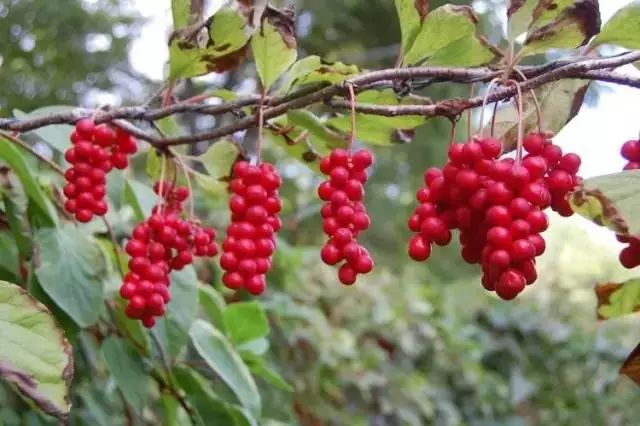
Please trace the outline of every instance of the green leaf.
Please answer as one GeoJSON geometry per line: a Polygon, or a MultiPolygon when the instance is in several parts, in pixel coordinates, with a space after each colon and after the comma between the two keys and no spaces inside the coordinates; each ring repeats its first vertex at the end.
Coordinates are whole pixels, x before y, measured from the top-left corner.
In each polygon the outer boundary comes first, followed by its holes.
{"type": "Polygon", "coordinates": [[[400,23],[402,52],[407,53],[409,49],[413,44],[417,36],[428,13],[429,0],[395,0],[395,4],[400,23]]]}
{"type": "Polygon", "coordinates": [[[134,210],[136,221],[141,221],[150,216],[153,208],[158,203],[158,195],[148,186],[138,181],[131,179],[127,179],[125,186],[125,200],[134,210]]]}
{"type": "Polygon", "coordinates": [[[185,391],[187,399],[196,410],[202,425],[210,424],[211,420],[215,418],[216,424],[234,426],[257,426],[256,422],[251,415],[240,407],[233,404],[229,404],[218,397],[210,386],[210,382],[204,377],[192,369],[178,365],[171,371],[181,389],[185,391]]]}
{"type": "Polygon", "coordinates": [[[126,401],[130,404],[141,414],[149,399],[148,394],[150,382],[150,377],[146,374],[144,363],[136,351],[125,340],[115,337],[109,337],[101,343],[101,352],[108,368],[114,378],[116,383],[122,392],[126,401]]]}
{"type": "Polygon", "coordinates": [[[556,7],[552,8],[547,7],[548,0],[541,0],[533,14],[533,23],[527,34],[521,54],[522,56],[543,53],[550,49],[562,48],[573,49],[584,44],[600,31],[600,14],[597,0],[583,0],[571,1],[569,5],[563,8],[558,2],[554,2],[556,7]]]}
{"type": "Polygon", "coordinates": [[[640,28],[640,0],[637,0],[630,3],[616,12],[604,25],[601,32],[596,36],[590,45],[593,47],[603,44],[613,44],[630,49],[640,49],[640,33],[637,28],[640,28]]]}
{"type": "Polygon", "coordinates": [[[611,319],[634,313],[640,310],[640,279],[633,279],[620,284],[607,283],[605,284],[598,284],[595,289],[598,300],[598,306],[597,310],[599,319],[611,319]]]}
{"type": "Polygon", "coordinates": [[[199,288],[199,293],[200,305],[208,320],[218,329],[225,330],[224,318],[223,314],[226,307],[225,300],[219,292],[210,286],[202,285],[199,288]]]}
{"type": "Polygon", "coordinates": [[[236,67],[244,59],[246,50],[252,32],[244,13],[228,7],[217,10],[210,20],[209,36],[205,45],[201,46],[195,43],[191,34],[178,32],[170,42],[169,51],[169,79],[174,80],[178,78],[187,78],[214,72],[222,72],[236,67]]]}
{"type": "Polygon", "coordinates": [[[581,186],[571,194],[570,202],[574,211],[597,224],[609,228],[618,234],[625,235],[640,236],[640,191],[640,171],[632,170],[594,177],[584,180],[581,186]]]}
{"type": "Polygon", "coordinates": [[[510,0],[507,11],[508,25],[508,37],[510,41],[513,41],[528,30],[527,29],[531,24],[533,20],[533,16],[532,16],[534,9],[538,2],[537,0],[510,0]]]}
{"type": "Polygon", "coordinates": [[[30,400],[44,412],[65,421],[68,417],[70,406],[68,392],[73,370],[72,347],[56,324],[50,312],[41,304],[19,287],[8,282],[0,281],[0,335],[3,339],[0,354],[0,377],[14,384],[18,391],[30,400]]]}
{"type": "Polygon", "coordinates": [[[327,150],[321,150],[328,153],[328,149],[331,149],[341,147],[345,147],[347,143],[346,138],[341,134],[332,130],[326,126],[324,121],[310,111],[302,109],[300,110],[292,110],[287,113],[287,120],[292,124],[306,129],[310,134],[314,141],[319,140],[320,143],[313,143],[314,146],[321,145],[326,146],[327,150]]]}
{"type": "MultiPolygon", "coordinates": [[[[412,130],[427,121],[427,117],[416,115],[412,115],[392,117],[384,117],[373,115],[358,113],[356,115],[356,138],[367,143],[377,145],[388,145],[396,143],[406,142],[406,137],[412,138],[412,130]],[[402,132],[403,129],[408,132],[402,132]]],[[[357,102],[362,104],[383,105],[391,105],[395,106],[410,103],[415,103],[415,100],[406,98],[400,99],[396,96],[392,89],[386,89],[384,90],[364,92],[356,96],[357,102]]],[[[343,115],[327,120],[326,124],[346,133],[350,132],[351,124],[351,118],[347,115],[343,115]]]]}
{"type": "Polygon", "coordinates": [[[126,302],[119,299],[117,309],[113,309],[111,313],[113,317],[114,324],[127,339],[134,342],[137,348],[142,355],[147,356],[150,354],[150,343],[149,336],[145,331],[140,321],[131,319],[126,316],[125,313],[126,302]]]}
{"type": "MultiPolygon", "coordinates": [[[[73,126],[65,124],[58,124],[45,126],[33,130],[27,134],[33,133],[59,152],[62,153],[71,145],[70,136],[73,131],[73,126]]],[[[48,106],[39,108],[26,113],[14,108],[13,113],[16,118],[25,119],[31,119],[55,113],[72,111],[77,107],[69,106],[57,105],[55,106],[48,106]]]]}
{"type": "Polygon", "coordinates": [[[280,374],[267,365],[264,359],[251,353],[246,353],[242,352],[242,357],[253,374],[263,379],[268,383],[281,390],[288,392],[294,392],[293,387],[282,378],[280,374]]]}
{"type": "Polygon", "coordinates": [[[311,137],[309,131],[297,126],[293,126],[288,123],[287,116],[280,116],[275,119],[270,121],[271,127],[265,131],[264,136],[269,142],[282,147],[290,157],[300,162],[315,172],[320,174],[319,165],[320,154],[310,142],[311,137]]]}
{"type": "Polygon", "coordinates": [[[448,52],[441,52],[437,60],[441,64],[446,64],[445,60],[451,60],[461,64],[470,63],[476,66],[478,60],[485,55],[489,58],[487,53],[476,52],[470,49],[470,45],[483,50],[483,46],[489,43],[478,41],[459,42],[463,39],[476,38],[476,28],[478,20],[471,8],[467,6],[458,6],[447,4],[434,10],[427,15],[425,20],[411,47],[404,57],[404,64],[413,65],[421,63],[433,56],[440,50],[452,50],[448,52]],[[469,57],[456,57],[455,54],[462,54],[469,55],[469,57]]]}
{"type": "Polygon", "coordinates": [[[306,76],[315,70],[321,67],[321,60],[319,56],[315,55],[311,55],[296,61],[282,77],[278,90],[279,93],[287,93],[296,81],[306,76]]]}
{"type": "Polygon", "coordinates": [[[198,298],[198,283],[195,271],[192,267],[188,267],[180,271],[175,271],[171,273],[171,300],[167,306],[167,313],[157,323],[152,332],[160,342],[165,353],[172,358],[176,358],[180,353],[187,341],[189,330],[197,314],[198,298]]]}
{"type": "Polygon", "coordinates": [[[191,23],[191,0],[171,0],[171,6],[173,21],[173,25],[174,29],[185,27],[191,23]]]}
{"type": "Polygon", "coordinates": [[[45,195],[35,179],[33,171],[29,170],[28,166],[24,158],[18,149],[7,140],[0,137],[0,158],[6,162],[19,179],[28,197],[38,209],[50,222],[50,224],[55,224],[58,220],[57,215],[52,205],[45,195]]]}
{"type": "Polygon", "coordinates": [[[455,66],[466,67],[479,66],[491,62],[496,56],[494,52],[486,46],[489,45],[482,39],[473,35],[458,39],[451,43],[445,48],[439,50],[430,58],[425,63],[433,66],[443,65],[441,66],[455,66]]]}
{"type": "Polygon", "coordinates": [[[226,184],[222,181],[231,175],[231,169],[240,154],[240,150],[237,144],[227,140],[223,140],[213,144],[202,154],[196,158],[204,167],[211,178],[219,182],[222,188],[226,188],[226,184]]]}
{"type": "Polygon", "coordinates": [[[103,279],[105,275],[106,263],[103,252],[91,236],[72,226],[64,226],[60,228],[44,228],[37,231],[35,239],[39,252],[39,263],[36,269],[36,274],[43,289],[60,308],[64,311],[81,327],[87,327],[95,323],[102,311],[103,303],[103,279]]]}
{"type": "Polygon", "coordinates": [[[247,408],[255,415],[259,415],[261,408],[261,402],[259,393],[253,378],[250,373],[248,368],[221,332],[214,328],[210,323],[198,319],[193,324],[189,332],[193,345],[198,353],[215,373],[229,386],[243,406],[247,408]]]}
{"type": "Polygon", "coordinates": [[[270,329],[268,320],[261,305],[257,302],[242,302],[230,304],[224,311],[223,316],[225,327],[231,340],[237,345],[259,338],[267,336],[270,329]]]}
{"type": "Polygon", "coordinates": [[[339,62],[330,63],[322,64],[317,68],[312,70],[305,75],[301,76],[296,80],[295,87],[321,83],[332,84],[336,84],[346,80],[359,74],[360,72],[359,68],[355,65],[350,65],[339,62]]]}
{"type": "Polygon", "coordinates": [[[2,195],[5,211],[13,239],[21,256],[27,259],[31,259],[32,251],[31,233],[28,227],[28,223],[26,218],[24,209],[20,208],[4,191],[2,195]]]}
{"type": "Polygon", "coordinates": [[[0,233],[0,280],[4,279],[18,281],[20,280],[20,271],[19,254],[14,240],[9,234],[2,232],[4,233],[0,233]]]}
{"type": "Polygon", "coordinates": [[[156,149],[149,149],[147,154],[145,170],[147,175],[153,180],[155,181],[159,180],[162,173],[162,168],[164,167],[164,180],[167,181],[173,181],[177,176],[177,169],[174,161],[172,161],[159,153],[156,149]],[[164,166],[163,165],[163,157],[164,159],[164,166]]]}
{"type": "MultiPolygon", "coordinates": [[[[561,80],[543,86],[535,90],[536,96],[540,104],[544,129],[557,133],[569,122],[573,119],[580,109],[586,92],[589,85],[588,81],[572,79],[574,80],[561,80]]],[[[495,121],[495,136],[503,141],[504,150],[514,150],[517,142],[518,116],[516,101],[498,110],[495,121]]],[[[523,92],[523,126],[525,134],[538,130],[538,120],[536,107],[531,92],[523,92]]],[[[485,134],[490,134],[490,119],[485,128],[485,134]]],[[[492,111],[491,105],[487,111],[492,111]]]]}
{"type": "Polygon", "coordinates": [[[257,72],[265,91],[268,91],[272,84],[295,62],[297,55],[297,43],[293,31],[293,23],[280,21],[274,24],[267,16],[262,21],[261,27],[252,38],[251,45],[253,51],[257,72]]]}

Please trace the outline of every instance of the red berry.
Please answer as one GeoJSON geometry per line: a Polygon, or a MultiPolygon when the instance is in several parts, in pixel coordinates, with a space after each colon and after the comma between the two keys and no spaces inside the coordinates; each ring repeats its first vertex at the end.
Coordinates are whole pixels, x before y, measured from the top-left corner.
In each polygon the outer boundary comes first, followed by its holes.
{"type": "Polygon", "coordinates": [[[622,145],[621,152],[622,157],[631,162],[640,162],[640,141],[636,140],[629,140],[622,145]]]}
{"type": "Polygon", "coordinates": [[[350,266],[348,264],[344,264],[339,268],[338,273],[338,278],[341,283],[346,285],[350,285],[354,283],[356,279],[357,274],[355,270],[350,266]]]}
{"type": "Polygon", "coordinates": [[[423,261],[427,259],[430,255],[431,251],[431,246],[429,242],[425,241],[425,239],[419,235],[415,235],[411,240],[409,244],[408,251],[409,256],[413,259],[417,261],[423,261]]]}
{"type": "Polygon", "coordinates": [[[525,136],[523,143],[524,149],[529,153],[534,155],[541,154],[544,148],[547,143],[546,139],[543,135],[539,134],[530,134],[525,136]]]}

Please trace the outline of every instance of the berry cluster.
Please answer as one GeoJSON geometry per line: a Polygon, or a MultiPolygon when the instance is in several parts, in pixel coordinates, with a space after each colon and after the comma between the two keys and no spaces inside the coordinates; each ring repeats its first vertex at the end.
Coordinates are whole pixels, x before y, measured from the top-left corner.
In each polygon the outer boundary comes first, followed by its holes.
{"type": "Polygon", "coordinates": [[[374,263],[367,249],[357,242],[358,234],[369,227],[371,220],[362,201],[364,196],[364,185],[367,180],[366,169],[373,164],[373,156],[369,150],[360,150],[352,154],[342,149],[336,149],[320,161],[320,170],[329,178],[318,186],[318,197],[325,202],[321,210],[324,232],[329,238],[321,251],[321,258],[325,264],[334,265],[344,261],[338,271],[338,278],[344,285],[350,285],[354,283],[358,274],[367,274],[373,269],[374,263]]]}
{"type": "Polygon", "coordinates": [[[65,159],[73,166],[65,172],[66,183],[63,190],[67,200],[64,206],[67,211],[75,216],[76,220],[85,223],[90,221],[96,215],[101,216],[107,213],[108,206],[104,198],[106,194],[106,174],[111,171],[113,167],[120,169],[126,168],[128,164],[128,156],[136,152],[137,148],[135,139],[130,135],[119,128],[115,130],[105,124],[97,125],[90,119],[86,118],[78,121],[70,138],[73,145],[65,153],[65,159]]]}
{"type": "Polygon", "coordinates": [[[424,174],[425,186],[417,191],[416,197],[419,204],[408,222],[409,229],[416,233],[409,243],[408,253],[414,260],[424,261],[431,255],[432,244],[447,245],[452,240],[451,229],[459,229],[463,260],[470,264],[480,263],[483,271],[482,283],[485,288],[507,300],[515,298],[527,285],[538,279],[534,259],[545,251],[545,242],[540,233],[548,228],[548,219],[543,210],[548,207],[566,216],[572,214],[567,198],[568,193],[580,181],[576,174],[580,165],[580,158],[574,154],[562,154],[562,150],[541,134],[530,134],[524,140],[524,148],[528,153],[520,162],[510,158],[499,159],[502,145],[496,138],[475,139],[465,144],[452,144],[448,153],[448,161],[442,169],[430,168],[424,174]]]}
{"type": "Polygon", "coordinates": [[[193,262],[194,256],[213,257],[219,252],[215,242],[216,234],[214,228],[203,228],[199,224],[180,218],[182,203],[190,194],[186,187],[174,186],[169,183],[160,184],[156,183],[154,187],[155,192],[163,197],[163,202],[154,208],[154,213],[145,221],[137,225],[133,230],[132,237],[125,246],[125,251],[130,255],[129,270],[120,289],[120,295],[128,301],[126,315],[131,318],[141,320],[145,327],[154,327],[155,317],[164,315],[166,305],[170,299],[170,280],[169,275],[172,270],[180,270],[193,262]]]}
{"type": "MultiPolygon", "coordinates": [[[[618,241],[629,244],[628,246],[622,249],[619,255],[619,262],[626,268],[634,268],[640,265],[640,239],[622,235],[616,235],[618,241]]],[[[629,140],[622,145],[621,154],[624,159],[627,160],[627,164],[624,166],[624,170],[636,170],[640,169],[640,140],[629,140]]]]}
{"type": "Polygon", "coordinates": [[[271,267],[271,260],[276,244],[276,234],[282,226],[278,215],[282,207],[278,191],[283,181],[274,166],[268,163],[263,163],[254,166],[245,161],[240,161],[234,165],[230,185],[232,195],[229,201],[229,206],[231,213],[231,222],[227,229],[220,260],[220,264],[224,272],[222,281],[228,288],[237,290],[243,288],[253,295],[260,295],[266,288],[265,275],[271,267]]]}

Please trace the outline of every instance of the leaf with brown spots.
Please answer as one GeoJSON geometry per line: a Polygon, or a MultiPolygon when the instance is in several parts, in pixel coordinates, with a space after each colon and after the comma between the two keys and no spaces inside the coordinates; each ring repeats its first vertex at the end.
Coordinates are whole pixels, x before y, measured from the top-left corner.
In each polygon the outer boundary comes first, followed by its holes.
{"type": "Polygon", "coordinates": [[[630,170],[586,179],[577,190],[572,193],[569,200],[575,212],[601,226],[605,226],[618,234],[629,236],[640,236],[640,190],[640,171],[630,170]]]}
{"type": "Polygon", "coordinates": [[[640,311],[640,279],[635,279],[620,283],[604,283],[595,285],[595,291],[598,303],[597,308],[597,315],[599,320],[606,320],[619,317],[640,311]]]}
{"type": "Polygon", "coordinates": [[[599,33],[601,22],[598,0],[581,0],[573,1],[567,7],[561,8],[567,0],[541,0],[533,13],[533,21],[527,35],[523,49],[523,54],[528,55],[543,53],[550,49],[561,48],[572,49],[584,45],[595,35],[599,33]]]}
{"type": "Polygon", "coordinates": [[[294,63],[297,57],[297,43],[294,33],[294,26],[293,11],[289,9],[279,10],[267,9],[262,18],[261,25],[251,40],[251,45],[256,65],[257,72],[265,91],[269,89],[276,80],[294,63]]]}
{"type": "Polygon", "coordinates": [[[246,59],[249,40],[253,32],[253,28],[249,25],[246,14],[228,7],[219,10],[207,21],[208,27],[207,35],[204,40],[194,39],[194,34],[183,31],[176,31],[170,42],[169,51],[170,55],[169,78],[171,79],[192,77],[213,72],[221,72],[236,68],[246,59]]]}
{"type": "Polygon", "coordinates": [[[18,391],[44,412],[64,421],[68,418],[70,407],[68,392],[73,373],[73,361],[72,348],[54,319],[50,311],[21,288],[5,281],[0,281],[0,336],[2,336],[2,348],[0,352],[0,378],[13,384],[18,391]]]}
{"type": "Polygon", "coordinates": [[[620,374],[627,376],[637,384],[640,385],[640,343],[629,355],[619,370],[620,374]]]}

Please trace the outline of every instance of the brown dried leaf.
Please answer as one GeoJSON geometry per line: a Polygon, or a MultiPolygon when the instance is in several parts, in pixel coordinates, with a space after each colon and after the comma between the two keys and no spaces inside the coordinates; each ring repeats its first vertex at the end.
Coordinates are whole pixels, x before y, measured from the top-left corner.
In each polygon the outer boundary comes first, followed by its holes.
{"type": "Polygon", "coordinates": [[[629,355],[619,370],[620,374],[627,376],[637,384],[640,385],[640,343],[629,355]]]}
{"type": "Polygon", "coordinates": [[[559,8],[558,0],[542,0],[535,9],[533,15],[533,25],[540,25],[535,28],[530,29],[525,42],[525,51],[530,54],[543,52],[552,48],[574,48],[584,45],[595,35],[599,33],[601,23],[598,0],[578,0],[563,10],[549,22],[539,21],[545,12],[559,8]]]}
{"type": "Polygon", "coordinates": [[[613,293],[622,287],[622,284],[616,283],[602,283],[595,285],[594,289],[597,299],[597,316],[598,320],[604,320],[608,318],[600,313],[599,310],[601,306],[605,306],[610,304],[610,298],[613,293]]]}

